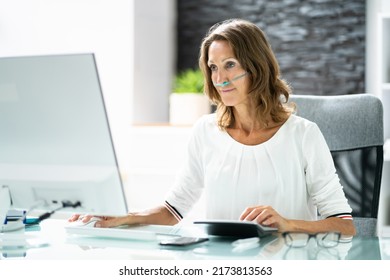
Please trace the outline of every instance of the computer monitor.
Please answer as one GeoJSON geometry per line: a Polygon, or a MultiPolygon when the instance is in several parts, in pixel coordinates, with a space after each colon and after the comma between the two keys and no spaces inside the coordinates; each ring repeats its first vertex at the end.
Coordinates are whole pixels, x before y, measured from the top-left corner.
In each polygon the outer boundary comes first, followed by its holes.
{"type": "Polygon", "coordinates": [[[70,54],[65,55],[30,56],[18,57],[0,57],[0,187],[8,188],[11,194],[12,206],[17,209],[49,211],[60,207],[63,201],[80,202],[81,208],[65,210],[74,212],[109,215],[119,215],[127,213],[127,206],[103,98],[94,55],[90,54],[70,54]]]}

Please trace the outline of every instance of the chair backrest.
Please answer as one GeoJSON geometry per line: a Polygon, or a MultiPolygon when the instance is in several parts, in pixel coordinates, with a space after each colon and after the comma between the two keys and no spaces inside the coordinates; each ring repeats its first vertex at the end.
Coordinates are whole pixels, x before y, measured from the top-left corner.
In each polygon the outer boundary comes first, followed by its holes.
{"type": "Polygon", "coordinates": [[[367,232],[373,232],[373,221],[377,220],[383,161],[383,146],[384,142],[383,129],[383,107],[379,98],[368,94],[353,94],[351,95],[325,96],[301,95],[292,95],[289,100],[296,104],[296,114],[317,123],[326,140],[333,157],[340,180],[347,198],[353,210],[353,215],[356,219],[355,225],[359,235],[372,235],[367,232]]]}

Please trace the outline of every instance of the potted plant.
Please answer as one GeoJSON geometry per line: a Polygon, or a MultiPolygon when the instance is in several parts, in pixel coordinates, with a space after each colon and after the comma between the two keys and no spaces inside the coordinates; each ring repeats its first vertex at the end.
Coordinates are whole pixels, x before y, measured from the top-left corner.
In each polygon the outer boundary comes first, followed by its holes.
{"type": "Polygon", "coordinates": [[[175,76],[173,86],[173,93],[170,94],[169,103],[170,103],[169,114],[170,124],[175,125],[191,125],[201,116],[211,112],[211,106],[209,101],[203,91],[204,85],[202,72],[198,69],[187,69],[187,70],[180,72],[175,76]]]}

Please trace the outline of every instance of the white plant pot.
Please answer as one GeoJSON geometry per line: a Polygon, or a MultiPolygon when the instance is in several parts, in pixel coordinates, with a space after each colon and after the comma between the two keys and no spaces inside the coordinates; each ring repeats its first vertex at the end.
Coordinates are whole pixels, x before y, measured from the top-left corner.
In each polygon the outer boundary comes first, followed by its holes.
{"type": "Polygon", "coordinates": [[[190,93],[170,93],[170,103],[169,116],[170,124],[175,125],[192,125],[198,119],[203,115],[211,113],[211,105],[208,99],[204,94],[190,93]]]}

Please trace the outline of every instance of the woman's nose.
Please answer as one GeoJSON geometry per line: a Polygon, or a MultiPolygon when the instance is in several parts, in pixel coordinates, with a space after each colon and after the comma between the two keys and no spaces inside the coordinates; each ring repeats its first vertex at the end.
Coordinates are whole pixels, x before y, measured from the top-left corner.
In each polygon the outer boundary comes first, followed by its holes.
{"type": "Polygon", "coordinates": [[[227,77],[225,73],[222,72],[224,71],[220,71],[218,70],[215,75],[215,78],[214,83],[219,84],[221,84],[227,81],[227,77]]]}

